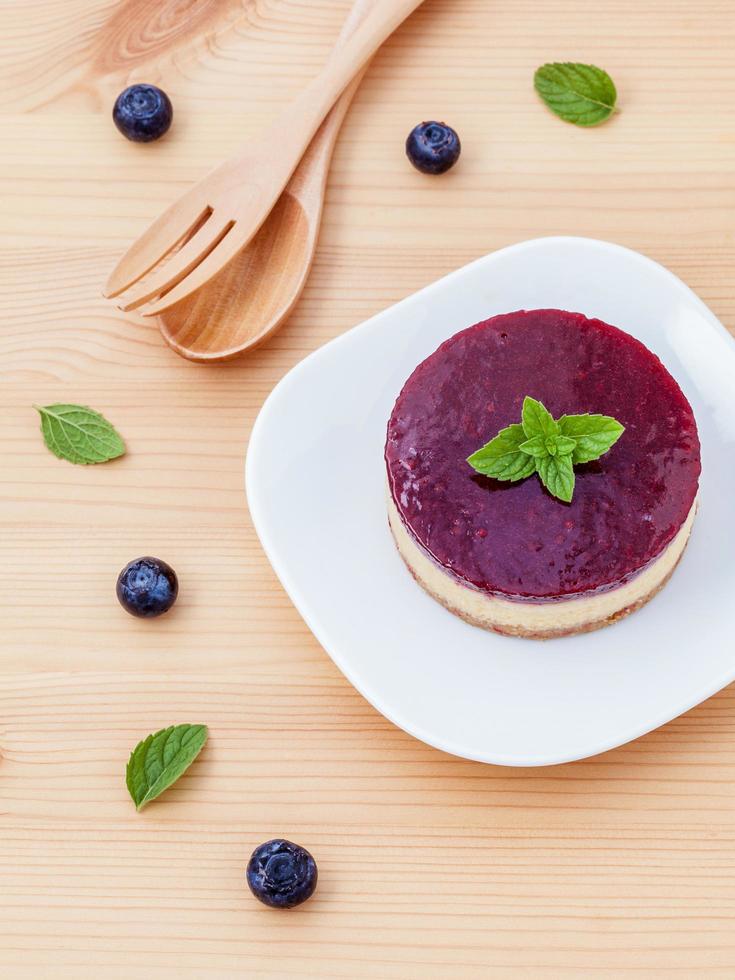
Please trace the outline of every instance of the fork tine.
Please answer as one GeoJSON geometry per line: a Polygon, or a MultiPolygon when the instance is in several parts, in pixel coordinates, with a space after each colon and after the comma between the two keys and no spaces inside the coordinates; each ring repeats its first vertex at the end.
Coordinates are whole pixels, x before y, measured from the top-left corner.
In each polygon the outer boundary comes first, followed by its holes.
{"type": "Polygon", "coordinates": [[[125,311],[134,310],[155,297],[172,289],[186,277],[228,234],[234,225],[234,220],[226,220],[214,215],[169,259],[164,261],[156,267],[151,275],[135,285],[119,298],[119,307],[125,311]]]}
{"type": "Polygon", "coordinates": [[[212,251],[184,278],[173,289],[137,310],[143,316],[158,315],[190,295],[211,279],[231,261],[248,242],[248,238],[236,227],[216,244],[212,251]]]}
{"type": "Polygon", "coordinates": [[[213,210],[200,198],[193,197],[189,205],[184,207],[184,200],[176,201],[157,218],[129,248],[121,258],[111,273],[102,294],[108,298],[114,298],[144,277],[153,267],[168,255],[182,242],[193,236],[210,218],[213,210]]]}

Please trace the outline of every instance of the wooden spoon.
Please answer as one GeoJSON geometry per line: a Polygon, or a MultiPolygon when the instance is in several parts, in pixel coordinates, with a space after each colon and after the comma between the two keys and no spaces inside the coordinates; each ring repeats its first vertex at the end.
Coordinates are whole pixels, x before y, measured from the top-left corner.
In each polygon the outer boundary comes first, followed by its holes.
{"type": "MultiPolygon", "coordinates": [[[[212,362],[227,360],[257,346],[280,327],[292,311],[305,285],[315,254],[329,168],[337,137],[349,106],[364,74],[364,69],[341,95],[313,139],[283,193],[253,239],[228,265],[198,290],[158,316],[159,329],[166,342],[178,354],[193,361],[212,362]]],[[[369,8],[372,0],[355,0],[337,43],[338,48],[350,36],[369,8]]]]}

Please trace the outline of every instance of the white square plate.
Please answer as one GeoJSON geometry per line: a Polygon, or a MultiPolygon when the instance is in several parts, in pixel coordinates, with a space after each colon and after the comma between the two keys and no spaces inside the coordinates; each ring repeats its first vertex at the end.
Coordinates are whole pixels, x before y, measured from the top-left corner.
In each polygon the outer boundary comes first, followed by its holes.
{"type": "Polygon", "coordinates": [[[735,595],[735,343],[709,309],[675,276],[646,257],[612,244],[577,238],[546,238],[511,246],[468,265],[327,344],[295,367],[270,394],[253,428],[245,477],[250,510],[264,548],[286,591],[321,644],[356,688],[385,716],[413,735],[445,751],[476,760],[515,766],[555,764],[596,754],[630,740],[670,720],[735,679],[735,645],[730,613],[735,595]],[[503,637],[469,626],[442,608],[416,585],[395,549],[385,516],[383,447],[387,420],[398,392],[414,367],[450,335],[480,320],[502,312],[543,307],[563,308],[603,319],[629,332],[658,354],[680,384],[695,410],[702,444],[703,468],[699,511],[690,544],[669,585],[646,607],[615,625],[590,634],[544,642],[503,637]]]}

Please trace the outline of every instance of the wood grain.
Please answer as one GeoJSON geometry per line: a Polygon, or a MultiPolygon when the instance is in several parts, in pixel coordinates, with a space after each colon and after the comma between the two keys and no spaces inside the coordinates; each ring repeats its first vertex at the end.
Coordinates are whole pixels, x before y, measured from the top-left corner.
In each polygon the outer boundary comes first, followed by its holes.
{"type": "Polygon", "coordinates": [[[547,1],[428,0],[378,53],[354,102],[336,149],[316,261],[301,301],[284,329],[248,357],[216,368],[186,363],[165,346],[153,324],[117,313],[99,294],[112,262],[165,204],[267,123],[317,73],[339,30],[349,0],[4,0],[0,60],[4,144],[0,164],[0,393],[3,463],[0,478],[0,537],[6,579],[0,597],[0,972],[6,977],[143,980],[251,978],[642,977],[735,976],[735,694],[731,688],[659,731],[597,759],[551,769],[507,770],[456,760],[416,742],[384,720],[349,686],[316,643],[281,590],[254,536],[243,495],[243,459],[250,427],[264,397],[286,370],[326,340],[474,257],[526,237],[567,232],[607,238],[646,252],[688,281],[730,329],[735,329],[735,9],[730,0],[547,1]],[[208,722],[212,737],[199,762],[166,797],[136,815],[124,789],[123,768],[132,745],[152,728],[188,720],[208,722]],[[538,105],[530,84],[534,67],[555,58],[603,64],[618,84],[622,113],[589,133],[564,125],[538,105]],[[31,403],[85,402],[104,412],[123,432],[131,453],[115,464],[81,470],[58,461],[43,448],[31,403]],[[312,848],[321,868],[320,891],[303,909],[282,916],[257,907],[244,886],[244,866],[253,845],[278,834],[312,848]],[[157,553],[177,567],[183,590],[174,612],[158,622],[138,623],[114,602],[114,576],[127,559],[157,553]],[[175,102],[175,127],[160,145],[135,146],[122,140],[108,117],[116,93],[134,79],[162,83],[175,102]],[[463,137],[462,163],[440,181],[421,178],[403,159],[403,139],[417,120],[444,117],[463,137]]]}

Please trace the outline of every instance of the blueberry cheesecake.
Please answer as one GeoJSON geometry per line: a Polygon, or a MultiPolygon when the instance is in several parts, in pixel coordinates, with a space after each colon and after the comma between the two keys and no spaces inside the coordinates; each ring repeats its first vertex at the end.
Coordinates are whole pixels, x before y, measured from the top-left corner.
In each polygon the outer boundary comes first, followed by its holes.
{"type": "Polygon", "coordinates": [[[693,410],[674,379],[651,350],[616,327],[576,313],[548,309],[516,312],[494,317],[455,334],[415,369],[398,396],[388,424],[386,448],[389,523],[401,556],[419,584],[448,609],[473,624],[505,634],[543,639],[600,628],[638,609],[660,590],[673,572],[687,544],[695,514],[700,470],[700,448],[693,410]]]}

